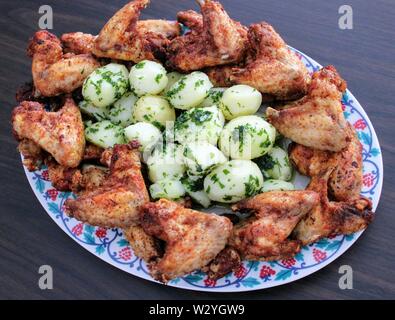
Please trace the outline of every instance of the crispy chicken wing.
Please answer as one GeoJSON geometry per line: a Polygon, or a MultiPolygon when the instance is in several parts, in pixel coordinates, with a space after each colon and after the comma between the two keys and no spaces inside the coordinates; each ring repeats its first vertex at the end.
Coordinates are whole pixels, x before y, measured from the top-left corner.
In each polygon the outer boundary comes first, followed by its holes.
{"type": "Polygon", "coordinates": [[[28,55],[32,57],[32,71],[33,79],[36,91],[34,95],[51,96],[55,96],[64,93],[70,93],[82,85],[85,78],[101,65],[91,54],[81,54],[64,56],[60,40],[54,35],[45,30],[42,30],[35,33],[34,37],[30,41],[28,49],[28,55]]]}
{"type": "Polygon", "coordinates": [[[40,169],[44,161],[45,155],[45,153],[40,146],[33,141],[29,139],[24,138],[19,142],[18,147],[19,152],[23,155],[23,163],[26,168],[30,171],[35,171],[40,169]]]}
{"type": "Polygon", "coordinates": [[[266,112],[267,117],[270,123],[274,125],[279,132],[286,137],[300,144],[317,149],[332,151],[339,151],[346,147],[350,142],[350,137],[346,121],[343,114],[341,103],[342,94],[346,88],[346,82],[339,75],[333,66],[328,66],[314,73],[312,81],[307,95],[301,99],[284,107],[282,110],[276,110],[269,107],[266,112]]]}
{"type": "Polygon", "coordinates": [[[328,180],[332,173],[333,167],[332,170],[327,170],[313,177],[307,189],[317,191],[320,195],[320,200],[318,205],[307,215],[300,221],[294,230],[292,237],[301,241],[304,246],[325,237],[343,234],[350,234],[365,229],[374,217],[371,211],[371,202],[367,199],[362,197],[352,202],[336,202],[328,200],[328,180]]]}
{"type": "Polygon", "coordinates": [[[150,264],[150,270],[153,277],[160,281],[166,282],[170,280],[206,266],[225,246],[231,233],[232,228],[232,224],[228,218],[223,217],[213,214],[209,214],[185,208],[169,200],[162,199],[154,203],[149,203],[143,206],[140,217],[142,226],[145,232],[166,242],[166,247],[164,256],[160,259],[150,264]]]}
{"type": "Polygon", "coordinates": [[[163,255],[163,251],[161,245],[160,240],[153,237],[147,234],[140,225],[133,225],[123,230],[126,238],[129,242],[134,254],[148,263],[153,261],[163,255]]]}
{"type": "Polygon", "coordinates": [[[65,53],[82,54],[91,54],[92,52],[94,43],[97,37],[93,35],[85,33],[79,32],[73,32],[71,33],[67,33],[62,35],[60,39],[65,53]]]}
{"type": "Polygon", "coordinates": [[[219,279],[223,277],[227,274],[231,272],[236,270],[241,264],[241,259],[240,255],[237,250],[233,248],[228,246],[219,253],[215,258],[204,270],[207,274],[209,278],[215,280],[219,279]]]}
{"type": "Polygon", "coordinates": [[[182,21],[183,21],[193,29],[188,34],[178,37],[172,40],[168,48],[168,62],[171,67],[183,72],[187,72],[201,69],[207,67],[232,63],[241,61],[245,53],[247,41],[247,29],[238,22],[231,20],[219,2],[208,0],[199,0],[202,14],[202,18],[192,11],[183,12],[177,16],[182,21]]]}
{"type": "Polygon", "coordinates": [[[337,201],[351,201],[359,199],[362,185],[362,146],[352,126],[348,123],[348,129],[350,133],[351,140],[346,147],[341,151],[336,153],[314,149],[298,144],[292,144],[289,149],[290,158],[300,173],[311,177],[317,175],[331,167],[334,169],[328,179],[329,195],[337,201]]]}
{"type": "Polygon", "coordinates": [[[109,173],[100,187],[84,193],[76,199],[69,199],[65,202],[66,212],[69,216],[74,217],[79,220],[96,226],[107,227],[121,227],[126,228],[139,222],[138,211],[140,206],[149,201],[148,193],[141,172],[141,164],[139,158],[139,151],[129,144],[123,145],[115,145],[112,151],[112,154],[109,173]]]}
{"type": "Polygon", "coordinates": [[[30,139],[53,156],[57,162],[63,166],[72,168],[78,166],[83,156],[85,145],[84,127],[79,109],[71,98],[67,98],[63,107],[58,112],[49,112],[45,111],[43,105],[37,102],[25,101],[15,108],[12,115],[12,123],[14,132],[17,138],[21,139],[25,138],[30,139]]]}
{"type": "Polygon", "coordinates": [[[145,59],[152,60],[161,60],[166,54],[165,47],[169,44],[170,40],[180,34],[180,28],[179,23],[162,20],[154,20],[138,21],[141,11],[149,4],[150,0],[135,0],[128,3],[115,14],[106,24],[100,32],[94,43],[93,52],[96,56],[129,61],[138,62],[145,59]]]}
{"type": "Polygon", "coordinates": [[[255,215],[234,226],[233,233],[228,244],[237,249],[243,258],[251,260],[277,260],[291,257],[300,251],[301,245],[300,241],[289,239],[290,234],[300,220],[318,204],[319,196],[315,191],[275,191],[263,193],[249,199],[243,200],[232,206],[232,210],[251,211],[255,215]]]}
{"type": "Polygon", "coordinates": [[[261,23],[251,25],[248,31],[248,35],[250,47],[249,55],[244,67],[237,67],[233,68],[229,76],[229,82],[236,84],[244,84],[252,86],[264,94],[272,96],[275,100],[287,100],[299,98],[306,93],[310,82],[310,76],[305,66],[293,51],[289,49],[284,41],[271,25],[261,21],[261,23]]]}

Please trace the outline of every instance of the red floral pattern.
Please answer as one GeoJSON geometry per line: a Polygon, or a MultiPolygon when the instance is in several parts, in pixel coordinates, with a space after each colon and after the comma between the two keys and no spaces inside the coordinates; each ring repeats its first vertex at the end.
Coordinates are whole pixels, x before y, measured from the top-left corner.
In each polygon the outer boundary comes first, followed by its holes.
{"type": "Polygon", "coordinates": [[[313,250],[313,256],[316,262],[321,262],[319,261],[325,260],[327,255],[326,252],[324,252],[315,248],[313,250]]]}
{"type": "Polygon", "coordinates": [[[41,176],[43,180],[47,181],[51,180],[49,178],[49,174],[48,170],[44,170],[44,172],[43,170],[41,176]]]}
{"type": "Polygon", "coordinates": [[[82,234],[83,230],[83,223],[79,223],[73,227],[72,230],[71,230],[74,235],[79,236],[82,234]]]}
{"type": "Polygon", "coordinates": [[[276,274],[276,271],[270,267],[265,265],[261,268],[260,273],[260,278],[264,279],[274,275],[276,274]]]}
{"type": "Polygon", "coordinates": [[[46,190],[48,191],[46,192],[48,196],[49,196],[52,201],[56,201],[57,197],[59,192],[55,189],[48,189],[50,190],[46,190]]]}
{"type": "Polygon", "coordinates": [[[122,249],[118,252],[118,256],[123,260],[126,261],[131,259],[132,255],[131,249],[128,247],[126,247],[122,249]]]}
{"type": "Polygon", "coordinates": [[[235,277],[239,278],[243,278],[246,275],[247,271],[243,264],[241,264],[234,272],[235,277]]]}
{"type": "Polygon", "coordinates": [[[98,238],[102,238],[106,237],[107,233],[107,230],[104,228],[98,228],[95,233],[98,238]]]}
{"type": "Polygon", "coordinates": [[[366,122],[362,119],[360,119],[356,121],[353,125],[355,129],[359,129],[362,130],[366,128],[367,126],[366,122]]]}
{"type": "Polygon", "coordinates": [[[363,177],[362,182],[363,180],[363,185],[367,187],[371,187],[373,185],[375,178],[373,174],[371,173],[366,173],[368,174],[364,174],[363,177]]]}
{"type": "Polygon", "coordinates": [[[211,278],[206,278],[204,281],[205,286],[208,287],[215,287],[216,284],[216,280],[210,279],[211,278]]]}
{"type": "Polygon", "coordinates": [[[296,260],[293,258],[288,258],[290,259],[285,259],[281,261],[282,265],[283,265],[288,268],[290,268],[296,264],[296,260]]]}

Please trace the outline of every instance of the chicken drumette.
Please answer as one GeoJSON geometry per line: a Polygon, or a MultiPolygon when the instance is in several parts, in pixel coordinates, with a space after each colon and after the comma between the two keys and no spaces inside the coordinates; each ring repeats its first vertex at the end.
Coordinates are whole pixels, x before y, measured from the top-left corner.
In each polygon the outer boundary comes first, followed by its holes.
{"type": "Polygon", "coordinates": [[[241,222],[234,226],[233,233],[229,242],[229,246],[236,248],[243,258],[251,260],[275,260],[287,258],[294,256],[301,249],[301,242],[297,240],[292,240],[288,238],[300,220],[318,204],[319,196],[315,191],[273,191],[263,193],[249,199],[243,200],[233,206],[232,209],[236,211],[249,211],[253,213],[253,216],[241,222]]]}
{"type": "Polygon", "coordinates": [[[269,107],[266,112],[267,117],[269,121],[281,134],[295,142],[316,149],[332,151],[340,151],[348,145],[351,139],[345,118],[343,114],[341,102],[342,94],[346,88],[346,82],[339,75],[333,66],[328,66],[314,73],[310,87],[307,95],[301,99],[285,106],[279,110],[274,109],[269,107]]]}
{"type": "Polygon", "coordinates": [[[24,139],[28,139],[52,155],[60,165],[71,168],[77,167],[80,163],[84,154],[85,142],[84,128],[79,108],[77,107],[72,98],[67,98],[63,107],[58,112],[49,112],[45,111],[43,105],[37,102],[25,101],[15,108],[12,115],[12,124],[15,135],[18,140],[24,139]]]}
{"type": "Polygon", "coordinates": [[[32,72],[35,89],[35,96],[45,96],[47,97],[56,96],[63,93],[70,93],[82,85],[85,78],[101,65],[91,54],[63,54],[63,51],[60,40],[54,35],[44,30],[37,32],[30,41],[28,49],[28,55],[32,57],[32,72]]]}
{"type": "MultiPolygon", "coordinates": [[[[103,57],[128,61],[138,62],[145,59],[152,60],[162,60],[166,55],[166,48],[172,38],[177,37],[180,33],[180,27],[178,23],[164,20],[154,20],[138,21],[141,11],[149,4],[150,0],[135,0],[128,3],[115,14],[106,24],[100,32],[98,36],[94,38],[93,50],[93,54],[99,57],[103,57]]],[[[64,39],[71,43],[72,36],[69,36],[64,39]]],[[[78,40],[77,34],[75,37],[78,40]]]]}
{"type": "Polygon", "coordinates": [[[188,72],[208,67],[238,62],[242,60],[244,55],[247,43],[247,29],[239,23],[232,20],[227,14],[219,2],[207,0],[199,0],[202,16],[192,11],[181,12],[178,16],[179,20],[191,28],[191,31],[185,35],[176,38],[172,40],[168,48],[168,64],[172,67],[183,72],[188,72]]]}
{"type": "Polygon", "coordinates": [[[232,228],[232,224],[228,218],[201,212],[185,208],[174,202],[162,199],[154,203],[149,203],[143,206],[140,217],[142,226],[145,232],[166,242],[165,252],[162,258],[150,264],[150,270],[153,277],[160,281],[166,282],[170,280],[206,266],[225,246],[231,233],[232,228]]]}

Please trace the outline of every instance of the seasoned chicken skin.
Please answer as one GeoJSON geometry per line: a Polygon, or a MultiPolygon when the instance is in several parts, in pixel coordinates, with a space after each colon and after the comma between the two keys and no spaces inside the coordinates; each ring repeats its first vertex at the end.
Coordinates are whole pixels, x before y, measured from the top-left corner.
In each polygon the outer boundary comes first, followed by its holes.
{"type": "Polygon", "coordinates": [[[93,54],[99,57],[103,57],[128,61],[139,62],[145,59],[152,60],[160,60],[164,58],[166,54],[165,48],[169,44],[170,40],[180,34],[180,27],[177,22],[173,22],[162,20],[154,20],[138,21],[141,11],[149,4],[150,0],[135,0],[128,3],[115,14],[106,24],[100,32],[93,45],[93,54]]]}
{"type": "Polygon", "coordinates": [[[343,114],[341,103],[342,94],[346,88],[346,82],[339,75],[333,66],[328,66],[314,73],[308,93],[305,97],[278,110],[269,107],[266,112],[267,117],[270,123],[275,126],[280,133],[293,141],[303,145],[317,149],[337,152],[346,147],[350,142],[350,136],[346,121],[343,114]]]}
{"type": "Polygon", "coordinates": [[[363,197],[351,202],[339,202],[329,201],[328,196],[328,180],[332,173],[332,170],[327,170],[313,177],[307,189],[317,191],[320,195],[320,200],[318,205],[307,215],[300,221],[294,230],[292,237],[300,241],[305,245],[312,243],[322,238],[344,234],[350,234],[365,229],[372,220],[374,216],[371,210],[371,201],[363,197]]]}
{"type": "Polygon", "coordinates": [[[129,144],[123,145],[115,145],[112,151],[110,167],[110,171],[101,186],[92,190],[84,192],[81,196],[76,199],[68,199],[65,203],[66,213],[72,217],[95,226],[108,227],[106,228],[119,227],[126,228],[132,225],[139,223],[138,211],[140,206],[149,201],[149,198],[141,172],[141,164],[139,158],[139,151],[129,144]]]}
{"type": "Polygon", "coordinates": [[[30,171],[35,171],[40,169],[44,161],[45,155],[45,153],[39,145],[33,141],[28,139],[23,139],[18,143],[18,148],[19,152],[23,155],[23,163],[26,168],[30,171]]]}
{"type": "Polygon", "coordinates": [[[45,111],[43,105],[37,102],[25,101],[14,109],[12,115],[12,124],[15,135],[19,139],[27,138],[31,140],[54,157],[57,162],[63,166],[73,168],[78,166],[83,156],[85,145],[85,141],[84,128],[79,108],[77,107],[72,98],[67,98],[63,107],[58,112],[49,112],[45,111]]]}
{"type": "Polygon", "coordinates": [[[271,25],[261,21],[261,23],[250,25],[248,32],[249,43],[251,48],[250,53],[245,66],[233,68],[229,78],[232,83],[250,85],[264,94],[272,96],[275,100],[289,100],[298,98],[304,95],[307,91],[310,80],[310,76],[305,66],[295,53],[289,49],[284,41],[271,25]]]}
{"type": "Polygon", "coordinates": [[[64,55],[60,40],[54,35],[45,30],[42,30],[35,33],[34,37],[30,41],[28,49],[28,55],[32,57],[32,72],[34,84],[36,90],[35,95],[48,97],[55,96],[64,93],[70,93],[82,85],[86,77],[91,74],[94,70],[100,66],[99,62],[90,54],[64,55]]]}
{"type": "Polygon", "coordinates": [[[337,201],[353,201],[359,199],[362,185],[362,170],[363,166],[362,159],[362,146],[353,127],[348,123],[348,129],[350,133],[351,140],[345,148],[341,151],[336,153],[314,149],[297,144],[292,144],[289,149],[290,160],[294,163],[299,172],[304,175],[312,177],[317,175],[329,168],[334,168],[328,180],[329,195],[337,201]]]}
{"type": "Polygon", "coordinates": [[[301,247],[300,241],[289,239],[290,234],[301,219],[318,204],[319,196],[315,191],[276,191],[266,192],[245,200],[243,200],[232,206],[232,209],[236,211],[251,211],[254,215],[234,226],[233,232],[228,245],[236,248],[243,258],[250,260],[263,260],[267,261],[283,259],[291,257],[300,251],[301,247]]]}
{"type": "Polygon", "coordinates": [[[208,0],[199,0],[202,14],[202,18],[197,14],[192,11],[182,12],[178,15],[178,19],[186,23],[192,30],[187,34],[176,38],[172,40],[168,48],[168,62],[171,67],[183,72],[188,72],[201,69],[207,67],[239,62],[244,56],[247,43],[247,31],[245,27],[230,18],[219,2],[208,0]]]}
{"type": "Polygon", "coordinates": [[[83,54],[91,54],[92,52],[94,43],[97,37],[93,35],[85,33],[79,32],[74,32],[68,33],[62,35],[60,39],[64,49],[64,53],[83,54]]]}
{"type": "Polygon", "coordinates": [[[125,238],[128,240],[134,254],[143,260],[148,263],[158,258],[163,254],[161,246],[159,240],[147,234],[140,225],[133,225],[123,230],[125,238]]]}
{"type": "Polygon", "coordinates": [[[163,257],[150,264],[151,275],[157,280],[165,282],[206,266],[225,246],[231,233],[232,228],[232,224],[228,218],[223,217],[213,214],[209,214],[185,208],[169,200],[162,199],[154,203],[149,203],[143,206],[140,217],[142,226],[145,232],[166,242],[166,249],[163,257]]]}

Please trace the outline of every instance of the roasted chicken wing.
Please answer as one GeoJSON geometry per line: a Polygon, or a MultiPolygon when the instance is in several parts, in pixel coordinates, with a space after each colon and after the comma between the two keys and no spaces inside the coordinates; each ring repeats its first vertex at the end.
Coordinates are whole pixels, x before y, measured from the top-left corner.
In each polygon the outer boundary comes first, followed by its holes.
{"type": "Polygon", "coordinates": [[[172,40],[168,48],[168,63],[171,67],[183,72],[188,72],[208,67],[238,62],[242,60],[245,53],[247,42],[247,31],[245,27],[230,18],[219,2],[208,0],[199,0],[202,14],[202,18],[197,14],[192,11],[183,12],[177,16],[179,19],[187,24],[191,28],[191,32],[185,35],[176,38],[172,40]]]}
{"type": "Polygon", "coordinates": [[[37,31],[30,41],[28,49],[28,55],[32,57],[32,72],[36,96],[56,96],[62,93],[70,93],[82,85],[86,77],[91,74],[94,70],[100,66],[99,62],[90,54],[64,55],[60,40],[54,35],[45,30],[37,31]]]}
{"type": "Polygon", "coordinates": [[[163,250],[159,239],[153,237],[147,234],[140,225],[133,225],[123,230],[125,237],[129,242],[134,254],[143,260],[148,263],[162,256],[163,254],[163,250]]]}
{"type": "Polygon", "coordinates": [[[244,67],[237,67],[233,68],[229,78],[230,82],[237,84],[244,84],[252,86],[264,94],[272,97],[277,100],[289,100],[298,98],[304,95],[307,91],[310,80],[310,76],[305,66],[293,51],[289,49],[284,41],[271,25],[261,21],[261,23],[251,25],[248,31],[250,49],[248,58],[244,67]]]}
{"type": "Polygon", "coordinates": [[[234,226],[233,233],[228,244],[236,249],[244,258],[250,260],[275,260],[288,258],[293,256],[300,251],[301,245],[300,241],[288,239],[291,233],[300,220],[318,204],[319,196],[315,191],[273,191],[263,193],[249,199],[243,200],[231,207],[236,211],[251,211],[254,215],[234,226]]]}
{"type": "Polygon", "coordinates": [[[304,175],[311,177],[319,174],[329,168],[334,168],[328,180],[329,196],[337,201],[353,201],[359,199],[362,185],[362,146],[353,127],[348,123],[348,129],[350,133],[351,140],[345,148],[341,151],[336,153],[314,149],[298,144],[292,144],[289,149],[290,160],[294,163],[299,172],[304,175]]]}
{"type": "Polygon", "coordinates": [[[333,167],[332,170],[327,170],[313,177],[307,189],[308,190],[313,190],[320,194],[319,204],[313,208],[313,210],[300,221],[294,230],[292,237],[300,241],[305,245],[312,243],[322,238],[344,234],[350,234],[365,229],[374,217],[371,211],[371,202],[367,199],[362,197],[352,202],[339,202],[329,201],[328,196],[328,180],[333,171],[333,167]]]}
{"type": "Polygon", "coordinates": [[[141,11],[149,4],[150,0],[135,0],[128,3],[115,14],[106,24],[100,32],[93,45],[93,52],[95,56],[137,62],[145,59],[152,60],[162,60],[166,54],[165,48],[169,44],[170,40],[180,34],[180,28],[179,23],[162,20],[154,20],[138,21],[141,11]]]}
{"type": "Polygon", "coordinates": [[[317,149],[337,152],[343,149],[349,144],[351,139],[345,118],[343,114],[341,102],[342,94],[346,88],[346,82],[339,75],[333,66],[328,66],[314,73],[312,81],[307,95],[301,99],[278,110],[269,107],[266,112],[267,117],[270,123],[274,125],[279,132],[286,137],[300,144],[317,149]]]}
{"type": "Polygon", "coordinates": [[[206,266],[225,246],[231,233],[232,228],[232,224],[228,218],[223,217],[213,214],[209,214],[185,208],[172,201],[162,199],[154,203],[149,203],[143,206],[140,218],[142,226],[145,232],[166,242],[166,249],[163,257],[150,264],[150,270],[153,277],[159,281],[166,282],[170,280],[206,266]]]}
{"type": "Polygon", "coordinates": [[[45,111],[43,105],[37,102],[25,101],[15,108],[12,115],[12,124],[15,135],[19,139],[30,139],[53,156],[57,162],[63,166],[71,168],[77,167],[82,159],[85,146],[85,142],[84,127],[79,109],[71,98],[67,98],[63,107],[58,112],[49,112],[45,111]]]}
{"type": "Polygon", "coordinates": [[[91,54],[92,52],[94,43],[97,37],[93,35],[85,33],[79,32],[74,32],[68,33],[62,35],[60,39],[64,49],[64,53],[83,54],[91,54]]]}
{"type": "Polygon", "coordinates": [[[19,152],[23,155],[23,163],[26,168],[30,171],[34,171],[39,170],[44,162],[45,157],[45,153],[39,145],[33,141],[28,139],[23,139],[18,143],[18,148],[19,152]]]}
{"type": "Polygon", "coordinates": [[[95,226],[108,227],[119,227],[126,228],[132,225],[139,223],[138,211],[140,206],[149,201],[148,193],[141,172],[141,164],[139,158],[139,151],[129,144],[123,145],[115,145],[112,151],[110,170],[101,186],[92,190],[85,192],[76,199],[68,199],[65,203],[65,208],[68,215],[77,219],[95,226]]]}

